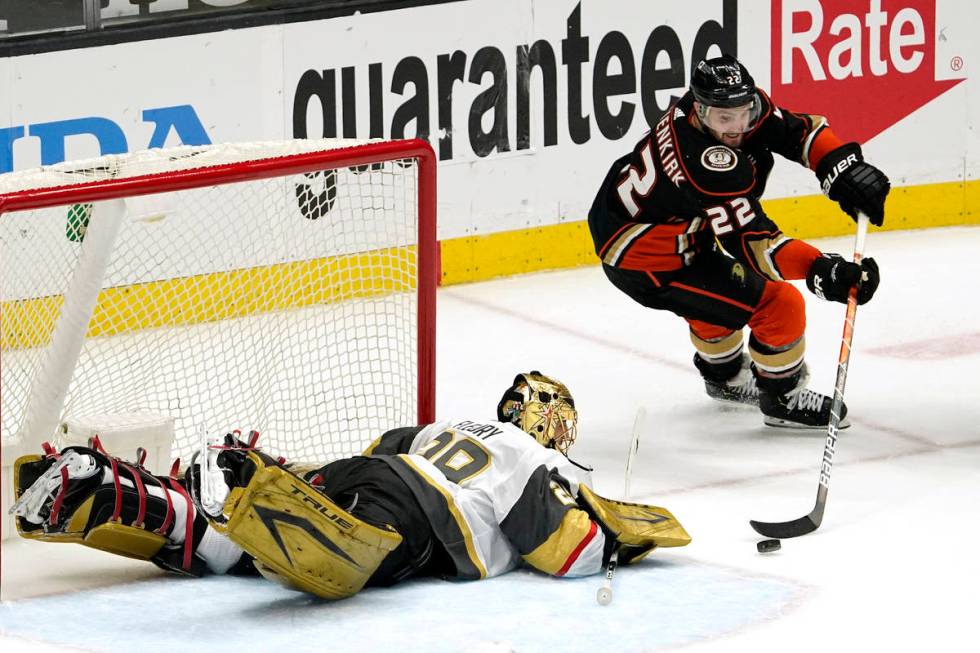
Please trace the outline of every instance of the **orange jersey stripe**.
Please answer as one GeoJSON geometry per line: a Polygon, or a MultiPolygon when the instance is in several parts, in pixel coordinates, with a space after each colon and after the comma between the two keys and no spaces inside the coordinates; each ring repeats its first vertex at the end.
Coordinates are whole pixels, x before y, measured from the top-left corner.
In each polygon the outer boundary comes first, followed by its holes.
{"type": "Polygon", "coordinates": [[[808,165],[811,170],[815,170],[825,155],[831,151],[845,144],[829,127],[824,127],[815,137],[811,146],[810,144],[808,165]]]}
{"type": "Polygon", "coordinates": [[[753,313],[755,309],[748,305],[714,293],[699,288],[676,282],[672,282],[668,285],[704,296],[735,306],[743,310],[753,313]]]}
{"type": "Polygon", "coordinates": [[[814,261],[822,255],[818,249],[803,241],[794,239],[787,242],[778,248],[773,257],[774,262],[780,275],[785,279],[805,279],[814,261]]]}
{"type": "Polygon", "coordinates": [[[613,245],[623,232],[636,225],[636,223],[630,222],[624,225],[614,233],[612,237],[610,237],[598,252],[598,257],[603,258],[611,245],[613,245]]]}
{"type": "Polygon", "coordinates": [[[643,227],[643,229],[629,233],[631,229],[626,228],[619,230],[603,249],[603,260],[606,264],[623,269],[642,271],[667,271],[681,269],[684,265],[684,254],[696,250],[693,235],[698,232],[688,233],[693,226],[688,222],[651,225],[631,223],[626,227],[643,227]],[[610,247],[615,242],[616,248],[610,247]]]}

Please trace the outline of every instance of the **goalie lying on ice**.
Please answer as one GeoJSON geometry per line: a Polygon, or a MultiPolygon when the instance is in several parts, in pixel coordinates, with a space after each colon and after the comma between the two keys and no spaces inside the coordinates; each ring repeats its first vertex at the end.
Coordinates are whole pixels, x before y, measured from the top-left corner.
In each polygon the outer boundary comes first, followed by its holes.
{"type": "Polygon", "coordinates": [[[660,507],[606,500],[589,489],[590,471],[566,457],[576,435],[577,415],[571,395],[562,384],[537,372],[518,375],[498,405],[498,421],[452,420],[392,430],[379,437],[363,454],[319,466],[283,464],[255,447],[257,432],[244,443],[231,433],[178,477],[176,463],[169,477],[152,476],[139,462],[124,462],[105,453],[96,439],[91,448],[73,446],[58,452],[46,445],[44,456],[24,456],[15,463],[16,502],[13,508],[21,536],[44,541],[78,543],[126,556],[149,560],[168,570],[199,577],[206,573],[260,574],[288,586],[330,599],[350,597],[366,585],[387,586],[417,575],[476,580],[499,575],[524,564],[553,576],[580,576],[598,573],[617,549],[620,562],[633,563],[658,547],[684,546],[691,538],[670,512],[660,507]]]}

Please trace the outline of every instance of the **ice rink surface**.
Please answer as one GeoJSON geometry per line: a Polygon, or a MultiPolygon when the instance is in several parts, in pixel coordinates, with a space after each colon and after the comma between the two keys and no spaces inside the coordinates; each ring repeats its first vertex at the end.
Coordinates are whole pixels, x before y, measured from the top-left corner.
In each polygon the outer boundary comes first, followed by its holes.
{"type": "MultiPolygon", "coordinates": [[[[581,414],[580,433],[571,457],[595,467],[596,491],[609,497],[623,497],[625,459],[637,410],[646,409],[631,482],[632,498],[668,507],[694,537],[687,548],[659,550],[638,565],[621,568],[613,581],[613,604],[599,607],[594,597],[603,579],[556,580],[522,570],[490,581],[459,583],[426,578],[391,589],[370,590],[342,603],[324,603],[257,579],[212,578],[197,580],[168,577],[150,566],[79,547],[8,541],[3,550],[0,650],[398,651],[505,653],[692,650],[715,651],[819,650],[976,651],[975,621],[980,598],[980,312],[975,285],[980,276],[980,227],[869,234],[866,253],[879,261],[883,280],[874,301],[858,310],[846,397],[853,425],[839,440],[824,523],[816,533],[783,543],[781,551],[760,555],[748,519],[785,520],[809,513],[815,497],[824,433],[767,428],[753,409],[728,408],[709,400],[691,363],[692,350],[684,322],[670,314],[644,309],[614,289],[596,266],[440,289],[438,303],[438,413],[446,417],[488,418],[515,373],[537,368],[569,385],[581,414]]],[[[807,343],[812,389],[831,393],[845,307],[823,302],[804,290],[808,311],[807,343]]],[[[850,256],[852,238],[812,241],[822,249],[850,256]]]]}

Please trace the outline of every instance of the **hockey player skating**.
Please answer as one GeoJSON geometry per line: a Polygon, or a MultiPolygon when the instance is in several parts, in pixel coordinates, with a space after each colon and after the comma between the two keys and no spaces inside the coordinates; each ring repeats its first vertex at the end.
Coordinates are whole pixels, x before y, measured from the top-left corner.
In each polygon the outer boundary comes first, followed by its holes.
{"type": "Polygon", "coordinates": [[[596,251],[612,284],[645,307],[671,311],[687,320],[695,350],[694,363],[704,380],[708,395],[716,399],[759,406],[768,425],[826,428],[830,417],[831,398],[808,389],[804,353],[805,307],[802,295],[788,280],[806,279],[807,287],[821,298],[846,303],[849,290],[857,284],[860,305],[871,299],[880,281],[876,262],[868,257],[859,265],[784,235],[759,205],[776,153],[814,170],[824,192],[854,219],[863,211],[874,225],[882,225],[889,181],[881,171],[864,161],[859,144],[841,142],[821,116],[800,114],[774,106],[740,62],[728,55],[699,62],[693,73],[690,90],[672,105],[631,152],[613,163],[590,209],[589,224],[596,251]],[[743,328],[749,326],[748,356],[743,351],[743,328]]]}
{"type": "Polygon", "coordinates": [[[536,372],[518,375],[498,405],[498,421],[453,420],[388,431],[361,455],[317,466],[283,464],[255,447],[256,433],[246,443],[229,434],[222,444],[208,447],[204,460],[190,466],[183,478],[153,476],[136,463],[121,461],[96,448],[69,447],[58,453],[46,446],[46,456],[24,456],[15,462],[16,502],[13,509],[21,536],[42,541],[75,542],[130,557],[149,560],[168,570],[198,576],[208,573],[260,574],[289,586],[332,600],[352,596],[365,585],[386,586],[419,575],[476,580],[502,574],[523,564],[553,576],[581,576],[600,572],[616,550],[619,563],[635,562],[657,547],[683,546],[691,540],[683,528],[664,508],[606,500],[590,490],[590,470],[569,460],[566,455],[576,436],[577,416],[572,397],[562,383],[536,372]]]}

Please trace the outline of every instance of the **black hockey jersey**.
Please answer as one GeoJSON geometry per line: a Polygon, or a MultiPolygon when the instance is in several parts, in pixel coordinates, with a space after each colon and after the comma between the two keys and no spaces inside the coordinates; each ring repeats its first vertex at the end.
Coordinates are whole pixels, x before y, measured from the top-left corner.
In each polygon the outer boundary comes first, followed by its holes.
{"type": "MultiPolygon", "coordinates": [[[[596,253],[607,266],[650,272],[675,270],[691,263],[699,251],[712,248],[716,237],[732,255],[745,248],[741,238],[747,231],[767,239],[770,258],[781,242],[779,229],[765,214],[759,202],[774,163],[773,152],[814,169],[824,153],[841,144],[821,116],[801,115],[776,107],[761,89],[762,114],[739,148],[730,148],[696,127],[692,121],[694,96],[689,92],[672,104],[632,152],[613,163],[596,197],[588,217],[596,253]]],[[[779,271],[759,270],[768,276],[779,278],[779,271]]],[[[756,260],[749,262],[757,269],[763,266],[756,260]]]]}

